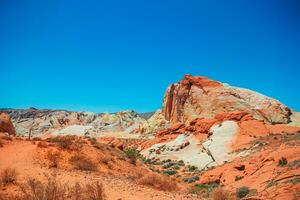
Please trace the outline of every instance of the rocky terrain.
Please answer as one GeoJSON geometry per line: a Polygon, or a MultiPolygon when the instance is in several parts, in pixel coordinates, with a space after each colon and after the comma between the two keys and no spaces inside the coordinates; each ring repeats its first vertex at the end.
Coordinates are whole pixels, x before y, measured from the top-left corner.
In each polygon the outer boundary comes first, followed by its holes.
{"type": "Polygon", "coordinates": [[[89,197],[91,190],[83,190],[86,184],[101,181],[102,187],[89,187],[106,194],[96,199],[212,199],[216,200],[227,199],[300,199],[300,115],[277,100],[249,90],[235,87],[203,77],[187,75],[181,80],[167,88],[160,111],[140,115],[133,111],[127,111],[115,113],[97,114],[85,112],[73,112],[58,110],[38,110],[33,108],[25,110],[2,109],[0,116],[0,199],[4,199],[24,197],[24,184],[30,176],[46,184],[48,179],[43,174],[54,174],[63,183],[68,182],[68,190],[59,192],[67,196],[62,199],[94,199],[89,197]],[[83,197],[78,197],[72,193],[76,183],[80,183],[83,197]],[[7,182],[7,174],[15,174],[7,182]],[[14,169],[15,173],[7,173],[7,169],[14,169]]]}

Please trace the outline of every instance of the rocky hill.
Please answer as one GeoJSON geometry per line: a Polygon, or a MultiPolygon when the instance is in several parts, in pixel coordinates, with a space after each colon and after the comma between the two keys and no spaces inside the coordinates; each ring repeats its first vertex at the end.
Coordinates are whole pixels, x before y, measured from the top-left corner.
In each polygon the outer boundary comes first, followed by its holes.
{"type": "Polygon", "coordinates": [[[188,122],[198,117],[212,118],[217,114],[223,112],[244,111],[250,114],[257,119],[261,119],[271,123],[286,123],[290,122],[291,110],[286,106],[274,99],[250,90],[234,87],[209,79],[205,77],[186,75],[182,80],[177,83],[169,85],[164,97],[162,109],[164,115],[166,119],[172,122],[188,122]]]}

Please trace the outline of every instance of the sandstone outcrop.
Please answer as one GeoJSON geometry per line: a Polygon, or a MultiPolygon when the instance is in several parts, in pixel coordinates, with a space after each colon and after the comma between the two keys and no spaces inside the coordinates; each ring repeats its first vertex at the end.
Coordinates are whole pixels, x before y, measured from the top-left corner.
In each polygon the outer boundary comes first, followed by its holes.
{"type": "Polygon", "coordinates": [[[7,133],[10,135],[16,135],[15,129],[8,114],[6,113],[0,113],[0,132],[7,133]]]}
{"type": "Polygon", "coordinates": [[[139,116],[135,111],[127,111],[112,113],[97,114],[89,112],[74,112],[62,110],[41,110],[30,108],[32,109],[8,109],[2,110],[9,114],[15,127],[17,135],[23,136],[27,136],[31,130],[31,136],[40,136],[52,133],[56,135],[75,135],[82,136],[89,135],[96,136],[104,132],[121,132],[132,133],[136,128],[148,123],[147,121],[139,116]]]}
{"type": "Polygon", "coordinates": [[[250,114],[257,119],[272,123],[289,123],[292,112],[288,107],[276,100],[266,96],[250,90],[234,87],[215,81],[209,79],[205,77],[186,75],[183,80],[168,87],[163,100],[162,112],[166,119],[174,123],[181,122],[185,123],[191,121],[196,118],[202,117],[207,118],[214,118],[215,115],[219,113],[241,111],[250,114]]]}

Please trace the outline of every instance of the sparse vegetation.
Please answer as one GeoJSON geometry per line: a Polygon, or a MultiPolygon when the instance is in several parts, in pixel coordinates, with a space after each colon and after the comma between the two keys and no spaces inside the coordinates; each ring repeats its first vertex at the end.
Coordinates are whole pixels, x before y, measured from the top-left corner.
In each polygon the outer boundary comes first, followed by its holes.
{"type": "Polygon", "coordinates": [[[172,191],[176,189],[177,189],[177,185],[175,181],[170,178],[169,178],[165,176],[158,175],[158,174],[151,173],[147,175],[146,175],[139,179],[138,183],[144,185],[150,186],[157,189],[167,191],[172,191]]]}
{"type": "Polygon", "coordinates": [[[197,170],[199,168],[197,167],[192,165],[188,165],[188,171],[192,172],[197,170]]]}
{"type": "Polygon", "coordinates": [[[114,161],[114,160],[111,156],[105,155],[100,155],[102,156],[98,156],[98,159],[101,164],[103,164],[108,165],[109,163],[114,161]]]}
{"type": "Polygon", "coordinates": [[[58,151],[48,151],[47,156],[47,158],[49,162],[49,168],[57,168],[59,163],[61,159],[61,153],[58,151]]]}
{"type": "Polygon", "coordinates": [[[244,186],[242,187],[237,189],[236,194],[236,195],[238,198],[242,198],[248,195],[250,191],[248,187],[244,186]]]}
{"type": "Polygon", "coordinates": [[[173,170],[167,170],[163,172],[163,174],[168,175],[172,175],[177,174],[177,171],[173,170]]]}
{"type": "Polygon", "coordinates": [[[105,200],[106,197],[104,191],[102,183],[98,182],[94,182],[96,183],[88,184],[86,187],[86,192],[85,190],[86,198],[86,199],[91,200],[105,200]]]}
{"type": "Polygon", "coordinates": [[[48,146],[47,142],[43,141],[39,141],[41,142],[38,142],[37,146],[40,148],[44,148],[48,147],[48,146]]]}
{"type": "Polygon", "coordinates": [[[31,140],[36,141],[41,141],[43,140],[39,137],[35,137],[31,140]]]}
{"type": "Polygon", "coordinates": [[[89,158],[83,154],[76,154],[72,156],[69,161],[72,163],[75,169],[86,171],[96,171],[97,169],[97,167],[95,163],[89,158]]]}
{"type": "Polygon", "coordinates": [[[5,135],[1,137],[1,139],[11,141],[13,140],[13,138],[7,135],[5,135]]]}
{"type": "Polygon", "coordinates": [[[13,168],[7,168],[3,170],[0,175],[0,184],[5,185],[12,184],[16,183],[17,177],[17,171],[13,168]]]}
{"type": "Polygon", "coordinates": [[[211,192],[212,192],[217,188],[219,187],[219,183],[215,182],[211,182],[213,183],[201,184],[195,184],[190,190],[191,193],[198,194],[206,198],[210,196],[211,192]]]}
{"type": "Polygon", "coordinates": [[[282,166],[280,167],[286,166],[288,162],[286,158],[284,157],[282,157],[278,162],[278,166],[282,166]]]}
{"type": "Polygon", "coordinates": [[[130,163],[135,165],[137,160],[140,156],[140,155],[139,151],[135,148],[127,148],[123,150],[123,151],[125,155],[129,160],[130,163]]]}
{"type": "Polygon", "coordinates": [[[47,180],[44,182],[31,178],[27,180],[24,184],[20,185],[21,194],[10,199],[21,200],[63,200],[67,199],[78,200],[86,199],[87,200],[105,200],[106,198],[102,184],[98,182],[93,183],[83,186],[77,183],[72,187],[70,187],[66,184],[64,184],[57,180],[56,176],[47,176],[47,180]]]}
{"type": "Polygon", "coordinates": [[[236,181],[240,180],[244,178],[243,176],[237,176],[235,177],[235,181],[236,181]]]}
{"type": "Polygon", "coordinates": [[[45,141],[58,144],[59,147],[63,149],[75,150],[79,150],[82,146],[82,142],[81,138],[76,137],[76,136],[71,135],[68,135],[64,136],[58,136],[49,138],[45,141]]]}
{"type": "Polygon", "coordinates": [[[229,192],[221,188],[217,188],[213,193],[212,195],[212,199],[215,200],[235,200],[234,196],[229,192]]]}
{"type": "Polygon", "coordinates": [[[198,176],[193,176],[189,178],[184,178],[183,181],[188,183],[192,183],[200,179],[199,178],[198,176]]]}

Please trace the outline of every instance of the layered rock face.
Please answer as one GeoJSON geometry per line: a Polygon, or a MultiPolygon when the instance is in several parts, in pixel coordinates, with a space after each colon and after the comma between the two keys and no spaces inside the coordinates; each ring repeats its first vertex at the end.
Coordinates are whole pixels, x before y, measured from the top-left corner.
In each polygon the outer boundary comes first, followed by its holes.
{"type": "Polygon", "coordinates": [[[217,114],[223,112],[243,111],[250,114],[257,119],[272,123],[289,123],[292,112],[288,107],[276,100],[266,96],[250,90],[234,87],[215,81],[209,79],[205,77],[186,75],[180,82],[179,82],[168,87],[163,100],[162,112],[166,119],[174,123],[179,122],[189,122],[198,117],[212,118],[217,114]]]}
{"type": "Polygon", "coordinates": [[[65,135],[78,135],[80,136],[93,134],[96,136],[102,132],[113,131],[122,131],[130,133],[134,131],[137,127],[141,126],[146,123],[146,120],[140,117],[136,112],[132,111],[125,111],[116,113],[108,114],[98,114],[87,112],[73,112],[62,110],[49,110],[27,109],[5,109],[4,111],[10,115],[13,123],[16,129],[16,134],[22,136],[28,136],[30,131],[32,136],[41,136],[48,133],[60,134],[65,135]]]}
{"type": "Polygon", "coordinates": [[[10,135],[16,135],[16,132],[12,122],[11,121],[11,120],[8,114],[6,113],[0,113],[0,132],[7,133],[10,135]]]}

